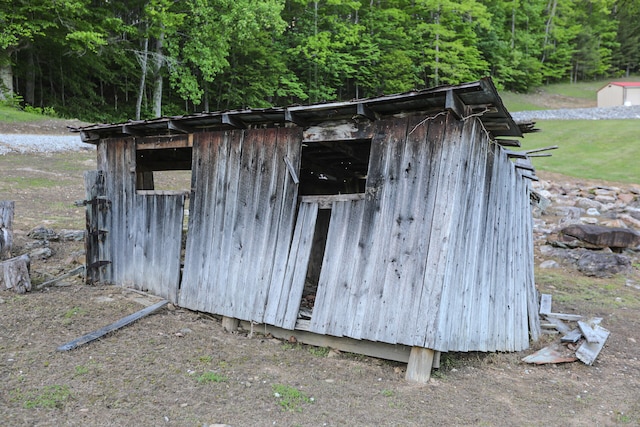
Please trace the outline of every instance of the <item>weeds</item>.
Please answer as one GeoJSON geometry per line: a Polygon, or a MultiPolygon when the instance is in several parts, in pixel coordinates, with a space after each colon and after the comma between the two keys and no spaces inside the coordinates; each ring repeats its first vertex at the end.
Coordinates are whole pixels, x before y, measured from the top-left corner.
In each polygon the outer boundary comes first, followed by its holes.
{"type": "Polygon", "coordinates": [[[311,354],[317,357],[325,357],[329,354],[330,348],[328,347],[319,347],[311,346],[307,349],[311,354]]]}
{"type": "Polygon", "coordinates": [[[301,412],[302,410],[301,405],[307,403],[313,403],[314,399],[309,397],[303,392],[293,387],[280,384],[274,384],[272,388],[274,396],[278,400],[278,404],[285,410],[290,411],[296,411],[301,412]]]}
{"type": "Polygon", "coordinates": [[[65,385],[50,385],[34,391],[22,392],[15,391],[13,394],[12,400],[17,401],[21,401],[24,408],[30,409],[37,408],[62,408],[69,398],[71,397],[71,393],[69,387],[65,385]]]}
{"type": "Polygon", "coordinates": [[[210,371],[201,375],[197,378],[197,382],[201,384],[208,383],[214,383],[225,382],[229,379],[228,378],[217,373],[212,371],[210,371]]]}

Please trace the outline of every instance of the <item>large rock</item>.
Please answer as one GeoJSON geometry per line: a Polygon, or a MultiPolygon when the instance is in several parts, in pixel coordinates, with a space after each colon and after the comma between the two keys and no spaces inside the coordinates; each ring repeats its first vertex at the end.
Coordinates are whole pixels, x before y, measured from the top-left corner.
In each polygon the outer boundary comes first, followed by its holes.
{"type": "Polygon", "coordinates": [[[602,278],[612,277],[613,275],[627,271],[631,266],[631,259],[624,255],[612,253],[591,251],[585,251],[580,257],[577,262],[577,267],[579,271],[586,275],[602,278]]]}
{"type": "Polygon", "coordinates": [[[562,229],[559,234],[563,241],[567,241],[578,240],[587,244],[586,247],[603,248],[608,247],[614,249],[636,248],[640,243],[640,233],[631,229],[615,227],[605,227],[587,224],[572,224],[562,229]]]}

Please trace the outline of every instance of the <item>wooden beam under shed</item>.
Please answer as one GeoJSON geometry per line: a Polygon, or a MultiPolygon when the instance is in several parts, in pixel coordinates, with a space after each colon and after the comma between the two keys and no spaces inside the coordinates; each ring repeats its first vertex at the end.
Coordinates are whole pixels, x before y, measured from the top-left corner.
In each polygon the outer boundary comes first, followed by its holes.
{"type": "Polygon", "coordinates": [[[411,347],[400,345],[395,345],[386,343],[352,339],[352,338],[323,335],[301,330],[290,330],[276,327],[271,325],[259,324],[260,325],[253,324],[253,330],[251,322],[245,321],[240,321],[240,326],[246,330],[251,330],[269,333],[277,338],[287,340],[293,336],[300,343],[322,347],[328,347],[344,351],[383,359],[396,361],[404,363],[408,363],[410,358],[411,347]]]}
{"type": "Polygon", "coordinates": [[[435,354],[435,350],[419,347],[412,347],[406,373],[405,378],[408,381],[423,383],[427,383],[429,381],[434,360],[435,354]]]}

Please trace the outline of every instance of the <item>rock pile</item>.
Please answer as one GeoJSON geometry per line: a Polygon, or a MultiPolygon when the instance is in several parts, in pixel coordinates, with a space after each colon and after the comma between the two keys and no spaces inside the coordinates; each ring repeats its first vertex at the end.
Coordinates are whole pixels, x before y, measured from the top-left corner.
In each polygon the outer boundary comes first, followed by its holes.
{"type": "Polygon", "coordinates": [[[629,272],[640,258],[640,187],[631,185],[627,187],[588,186],[582,187],[566,183],[541,180],[533,184],[533,188],[540,201],[533,211],[534,219],[534,242],[545,261],[540,264],[540,268],[552,268],[560,266],[554,259],[573,264],[582,274],[598,277],[610,277],[615,274],[629,272]]]}

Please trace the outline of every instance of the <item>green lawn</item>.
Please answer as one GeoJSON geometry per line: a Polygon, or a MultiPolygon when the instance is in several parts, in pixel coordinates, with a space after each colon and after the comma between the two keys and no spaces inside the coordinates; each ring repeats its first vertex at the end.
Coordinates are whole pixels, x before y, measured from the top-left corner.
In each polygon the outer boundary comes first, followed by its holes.
{"type": "Polygon", "coordinates": [[[533,163],[536,169],[558,173],[574,177],[626,183],[640,184],[640,120],[546,120],[537,122],[536,126],[540,132],[525,135],[521,142],[524,150],[554,145],[558,145],[559,149],[551,151],[552,157],[533,158],[533,163]]]}
{"type": "Polygon", "coordinates": [[[40,114],[33,113],[29,113],[13,107],[0,103],[0,122],[25,122],[38,121],[42,120],[51,119],[51,117],[40,114]]]}

